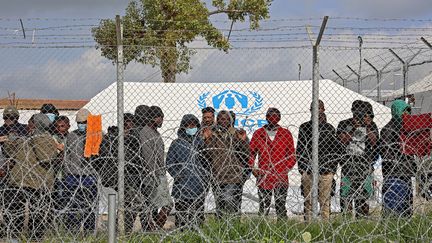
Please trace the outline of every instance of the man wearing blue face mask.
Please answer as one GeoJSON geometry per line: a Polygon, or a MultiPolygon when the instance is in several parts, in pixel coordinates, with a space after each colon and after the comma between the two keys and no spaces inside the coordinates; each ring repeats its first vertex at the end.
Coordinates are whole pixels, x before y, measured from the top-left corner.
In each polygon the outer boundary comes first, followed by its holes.
{"type": "Polygon", "coordinates": [[[98,192],[97,185],[96,172],[92,167],[90,159],[84,157],[84,151],[86,140],[87,119],[90,113],[86,108],[81,108],[76,115],[77,129],[68,134],[66,140],[64,164],[63,168],[64,180],[66,216],[64,220],[65,226],[72,233],[76,233],[82,227],[86,233],[92,233],[96,225],[96,218],[97,198],[98,192]]]}
{"type": "Polygon", "coordinates": [[[205,197],[207,184],[209,173],[204,164],[206,159],[198,152],[202,146],[203,142],[200,136],[196,136],[200,125],[198,118],[191,114],[183,115],[178,132],[178,138],[174,140],[169,148],[166,161],[167,169],[170,174],[174,179],[174,182],[171,195],[175,200],[176,218],[175,223],[178,228],[198,226],[203,223],[204,219],[203,213],[205,197]]]}
{"type": "Polygon", "coordinates": [[[52,124],[56,119],[59,115],[59,112],[56,107],[52,104],[43,104],[40,110],[40,113],[45,114],[49,119],[51,123],[52,124]]]}

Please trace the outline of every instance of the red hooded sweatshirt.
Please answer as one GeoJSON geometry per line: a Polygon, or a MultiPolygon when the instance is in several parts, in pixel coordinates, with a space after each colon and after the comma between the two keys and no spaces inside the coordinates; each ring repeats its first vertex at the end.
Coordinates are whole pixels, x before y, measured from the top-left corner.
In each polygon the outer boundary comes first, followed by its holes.
{"type": "Polygon", "coordinates": [[[269,137],[264,127],[259,129],[254,133],[250,143],[251,153],[249,164],[253,168],[256,155],[258,155],[258,166],[261,171],[262,176],[258,178],[257,183],[258,187],[268,190],[271,190],[277,187],[288,187],[288,172],[296,164],[295,150],[293,138],[291,132],[287,129],[280,127],[277,130],[276,136],[273,141],[269,137]]]}
{"type": "Polygon", "coordinates": [[[409,155],[415,155],[420,157],[429,156],[431,155],[431,151],[432,145],[431,146],[432,134],[431,130],[432,128],[432,112],[427,114],[415,115],[402,115],[402,121],[401,138],[403,146],[403,153],[409,155]]]}

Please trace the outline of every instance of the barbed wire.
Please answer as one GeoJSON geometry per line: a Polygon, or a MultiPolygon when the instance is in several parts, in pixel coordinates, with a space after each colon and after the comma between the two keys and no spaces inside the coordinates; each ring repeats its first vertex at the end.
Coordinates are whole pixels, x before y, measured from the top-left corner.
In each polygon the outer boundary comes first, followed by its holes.
{"type": "MultiPolygon", "coordinates": [[[[385,18],[375,17],[363,18],[359,17],[339,16],[330,16],[330,20],[349,20],[369,22],[399,22],[397,21],[405,22],[432,22],[432,19],[403,18],[385,18]]],[[[84,18],[21,18],[23,20],[28,21],[82,21],[95,20],[100,21],[106,18],[82,17],[84,18]]],[[[278,22],[301,21],[320,21],[324,17],[306,17],[302,18],[273,18],[261,20],[264,22],[278,22]]],[[[154,21],[161,22],[159,21],[176,22],[192,22],[190,21],[167,20],[149,19],[147,21],[154,21]]],[[[6,21],[10,22],[14,21],[18,21],[21,19],[19,18],[0,18],[0,21],[6,21]]],[[[212,20],[212,22],[231,23],[231,20],[212,20]]]]}

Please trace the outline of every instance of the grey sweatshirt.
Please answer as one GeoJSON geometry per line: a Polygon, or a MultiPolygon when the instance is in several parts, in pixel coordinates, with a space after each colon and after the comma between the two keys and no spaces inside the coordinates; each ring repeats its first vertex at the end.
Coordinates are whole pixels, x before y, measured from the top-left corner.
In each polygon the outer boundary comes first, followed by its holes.
{"type": "Polygon", "coordinates": [[[68,134],[66,140],[65,152],[64,165],[64,175],[96,175],[96,171],[92,167],[90,163],[89,159],[84,157],[84,152],[86,137],[85,133],[75,131],[68,134]]]}
{"type": "Polygon", "coordinates": [[[141,151],[142,157],[145,163],[157,176],[161,176],[166,175],[166,169],[164,157],[164,143],[162,137],[158,131],[153,129],[146,125],[139,133],[140,140],[141,144],[141,151]]]}

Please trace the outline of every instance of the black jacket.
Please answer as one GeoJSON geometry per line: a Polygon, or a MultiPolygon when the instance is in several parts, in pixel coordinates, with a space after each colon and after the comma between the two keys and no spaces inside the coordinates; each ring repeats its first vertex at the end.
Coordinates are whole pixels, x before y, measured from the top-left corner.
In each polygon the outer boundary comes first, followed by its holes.
{"type": "MultiPolygon", "coordinates": [[[[139,188],[149,187],[154,188],[156,181],[150,170],[142,158],[140,152],[141,147],[138,134],[138,129],[132,129],[129,134],[124,137],[125,149],[125,185],[130,187],[139,188]]],[[[117,134],[108,134],[104,136],[101,146],[100,156],[94,166],[96,167],[100,176],[104,186],[116,188],[118,181],[118,138],[117,134]]]]}
{"type": "Polygon", "coordinates": [[[390,122],[385,125],[381,131],[381,136],[379,145],[380,153],[382,160],[382,171],[385,178],[390,176],[395,177],[399,177],[403,178],[410,177],[415,175],[416,167],[415,161],[413,157],[402,153],[402,144],[400,134],[402,124],[395,119],[391,119],[390,122]]]}
{"type": "MultiPolygon", "coordinates": [[[[335,128],[331,124],[327,123],[319,123],[319,143],[318,147],[319,161],[319,170],[320,174],[329,172],[334,173],[336,172],[338,163],[338,153],[340,145],[336,137],[335,128]]],[[[299,170],[311,173],[312,169],[312,122],[308,121],[300,125],[296,153],[299,170]]]]}
{"type": "MultiPolygon", "coordinates": [[[[342,173],[345,175],[349,175],[363,177],[367,175],[371,172],[372,165],[374,161],[378,159],[379,152],[378,145],[379,134],[378,129],[375,123],[373,123],[369,129],[370,132],[375,133],[377,140],[377,144],[373,145],[367,135],[367,131],[365,126],[365,136],[364,149],[362,153],[358,154],[354,154],[349,151],[349,143],[348,145],[340,143],[341,144],[341,148],[340,152],[341,154],[339,162],[342,167],[342,173]]],[[[339,122],[336,134],[338,136],[343,133],[347,133],[354,137],[356,132],[357,132],[354,126],[354,122],[353,117],[339,122]]]]}

